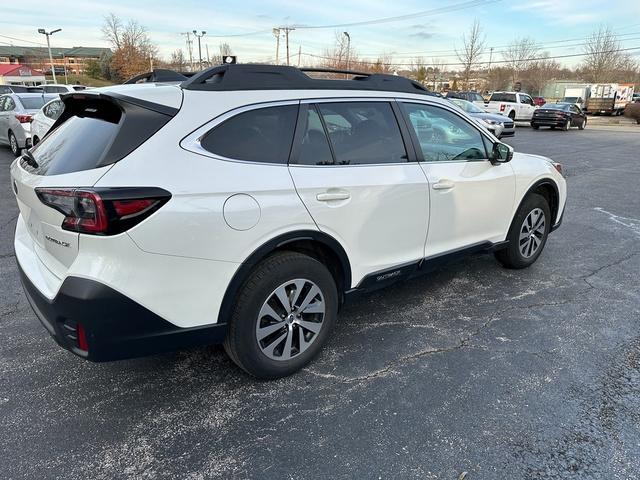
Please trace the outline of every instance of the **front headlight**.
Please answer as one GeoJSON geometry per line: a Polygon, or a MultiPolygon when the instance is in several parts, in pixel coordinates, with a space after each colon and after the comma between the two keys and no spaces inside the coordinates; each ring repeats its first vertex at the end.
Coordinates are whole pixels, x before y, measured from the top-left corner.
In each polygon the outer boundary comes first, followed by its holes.
{"type": "Polygon", "coordinates": [[[482,119],[483,122],[489,125],[496,125],[501,123],[493,120],[487,119],[482,119]]]}

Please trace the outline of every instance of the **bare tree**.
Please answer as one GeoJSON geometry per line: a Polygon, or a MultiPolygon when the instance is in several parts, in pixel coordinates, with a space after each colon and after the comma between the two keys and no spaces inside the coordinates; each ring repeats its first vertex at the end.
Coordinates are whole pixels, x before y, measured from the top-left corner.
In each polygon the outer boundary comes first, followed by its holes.
{"type": "Polygon", "coordinates": [[[328,68],[343,69],[347,67],[347,58],[349,58],[350,67],[354,65],[355,53],[349,43],[342,31],[336,30],[334,33],[334,46],[328,49],[324,50],[323,55],[325,58],[324,66],[328,68]]]}
{"type": "Polygon", "coordinates": [[[232,50],[229,44],[225,43],[221,43],[218,47],[218,53],[211,56],[211,63],[214,65],[218,65],[224,63],[224,57],[233,55],[232,50]]]}
{"type": "Polygon", "coordinates": [[[422,84],[425,84],[428,78],[428,70],[425,64],[424,58],[418,57],[413,60],[412,65],[412,73],[415,80],[422,84]]]}
{"type": "Polygon", "coordinates": [[[593,32],[588,39],[584,47],[585,57],[582,66],[582,70],[586,78],[590,81],[595,83],[610,80],[621,70],[628,70],[631,65],[631,70],[635,70],[637,66],[631,57],[620,50],[620,45],[615,35],[609,27],[603,25],[593,32]]]}
{"type": "Polygon", "coordinates": [[[102,32],[104,36],[112,45],[114,52],[110,62],[111,70],[117,79],[122,80],[147,71],[153,67],[154,63],[158,64],[158,50],[148,37],[147,29],[131,18],[125,23],[112,13],[104,17],[102,32]]]}
{"type": "Polygon", "coordinates": [[[114,13],[110,13],[104,17],[104,23],[101,30],[105,39],[111,43],[115,51],[121,47],[121,34],[123,27],[121,20],[114,13]]]}
{"type": "Polygon", "coordinates": [[[182,49],[176,49],[171,53],[169,62],[169,66],[173,69],[179,71],[184,71],[188,63],[185,57],[184,53],[182,49]]]}
{"type": "Polygon", "coordinates": [[[545,58],[532,63],[529,68],[521,72],[523,82],[526,86],[526,90],[530,93],[535,92],[539,95],[546,84],[551,80],[556,79],[560,76],[561,68],[560,64],[555,60],[548,58],[548,53],[545,52],[544,56],[545,58]]]}
{"type": "Polygon", "coordinates": [[[512,83],[514,84],[518,81],[518,77],[521,72],[529,68],[535,63],[539,48],[535,41],[528,37],[517,39],[510,43],[506,50],[502,54],[507,66],[511,70],[512,83]]]}
{"type": "Polygon", "coordinates": [[[512,76],[510,69],[506,67],[494,67],[487,73],[487,84],[486,88],[490,91],[501,90],[507,89],[512,76]]]}
{"type": "Polygon", "coordinates": [[[461,50],[456,50],[456,54],[463,67],[463,79],[465,84],[465,88],[468,88],[469,81],[472,70],[476,67],[485,49],[485,38],[482,34],[482,29],[478,20],[475,20],[468,33],[464,34],[462,38],[463,46],[461,50]]]}

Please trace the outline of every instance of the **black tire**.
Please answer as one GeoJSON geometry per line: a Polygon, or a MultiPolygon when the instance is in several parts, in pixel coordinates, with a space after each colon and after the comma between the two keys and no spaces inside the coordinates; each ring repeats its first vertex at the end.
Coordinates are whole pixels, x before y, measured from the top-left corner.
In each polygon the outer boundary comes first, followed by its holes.
{"type": "Polygon", "coordinates": [[[20,154],[20,149],[18,144],[17,139],[12,131],[9,131],[8,134],[9,146],[12,153],[17,158],[20,154]]]}
{"type": "Polygon", "coordinates": [[[516,117],[515,111],[511,111],[508,115],[508,116],[511,120],[515,122],[515,115],[516,117]]]}
{"type": "Polygon", "coordinates": [[[495,257],[504,267],[514,269],[520,269],[528,267],[534,263],[539,257],[545,246],[550,229],[552,221],[550,209],[546,198],[538,194],[530,194],[524,199],[515,215],[508,233],[507,238],[509,243],[507,247],[495,253],[495,257]],[[544,213],[544,232],[540,239],[540,244],[532,255],[527,257],[521,252],[520,239],[520,235],[524,228],[525,219],[538,208],[544,213]]]}
{"type": "Polygon", "coordinates": [[[535,124],[532,123],[531,126],[534,130],[538,130],[540,127],[539,125],[535,124]]]}
{"type": "MultiPolygon", "coordinates": [[[[312,257],[294,252],[279,252],[267,258],[256,266],[240,290],[235,302],[230,320],[229,328],[224,344],[225,351],[237,365],[251,375],[263,379],[272,379],[287,376],[299,370],[311,361],[318,353],[329,336],[336,322],[339,300],[336,284],[332,275],[324,265],[312,257]],[[307,279],[318,287],[321,293],[325,310],[320,329],[308,347],[288,360],[280,360],[269,358],[263,351],[257,338],[256,327],[261,320],[259,315],[263,306],[272,296],[275,290],[287,282],[300,278],[307,279]]],[[[283,323],[283,329],[289,328],[283,323]]]]}
{"type": "Polygon", "coordinates": [[[568,131],[570,129],[571,125],[571,120],[567,120],[563,126],[562,125],[562,130],[564,131],[568,131]]]}
{"type": "Polygon", "coordinates": [[[40,141],[38,137],[36,136],[35,135],[32,139],[32,145],[35,146],[40,141]]]}
{"type": "Polygon", "coordinates": [[[587,122],[587,120],[588,119],[584,118],[581,124],[578,126],[579,130],[584,130],[586,126],[587,122]]]}

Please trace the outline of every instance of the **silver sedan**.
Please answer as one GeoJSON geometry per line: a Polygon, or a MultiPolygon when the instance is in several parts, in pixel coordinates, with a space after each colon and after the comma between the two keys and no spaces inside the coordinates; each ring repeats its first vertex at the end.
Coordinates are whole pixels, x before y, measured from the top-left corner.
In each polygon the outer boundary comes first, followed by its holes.
{"type": "Polygon", "coordinates": [[[453,98],[449,100],[463,110],[470,116],[478,121],[498,138],[506,137],[515,135],[515,125],[512,119],[506,116],[498,114],[488,113],[483,110],[475,104],[465,100],[453,98]]]}
{"type": "Polygon", "coordinates": [[[15,156],[20,154],[21,149],[30,147],[31,139],[31,124],[32,116],[41,109],[45,103],[59,96],[56,95],[50,95],[39,93],[12,93],[0,96],[0,144],[4,144],[8,145],[15,156]]]}

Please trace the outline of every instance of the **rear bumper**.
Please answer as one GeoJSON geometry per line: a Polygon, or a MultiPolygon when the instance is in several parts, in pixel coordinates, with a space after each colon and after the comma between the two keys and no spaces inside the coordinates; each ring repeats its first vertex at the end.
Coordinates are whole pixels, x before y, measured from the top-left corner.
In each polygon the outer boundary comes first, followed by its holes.
{"type": "Polygon", "coordinates": [[[129,298],[105,285],[95,281],[76,277],[67,277],[54,299],[50,300],[40,293],[18,264],[21,280],[28,300],[40,321],[57,343],[62,347],[88,360],[100,362],[130,358],[198,346],[220,343],[225,339],[227,324],[218,324],[187,328],[180,328],[165,320],[129,298]],[[80,350],[77,338],[78,324],[81,324],[86,334],[88,351],[80,350]]]}
{"type": "Polygon", "coordinates": [[[544,126],[548,126],[561,127],[565,125],[567,121],[567,119],[541,119],[536,118],[531,120],[531,125],[544,126]]]}

